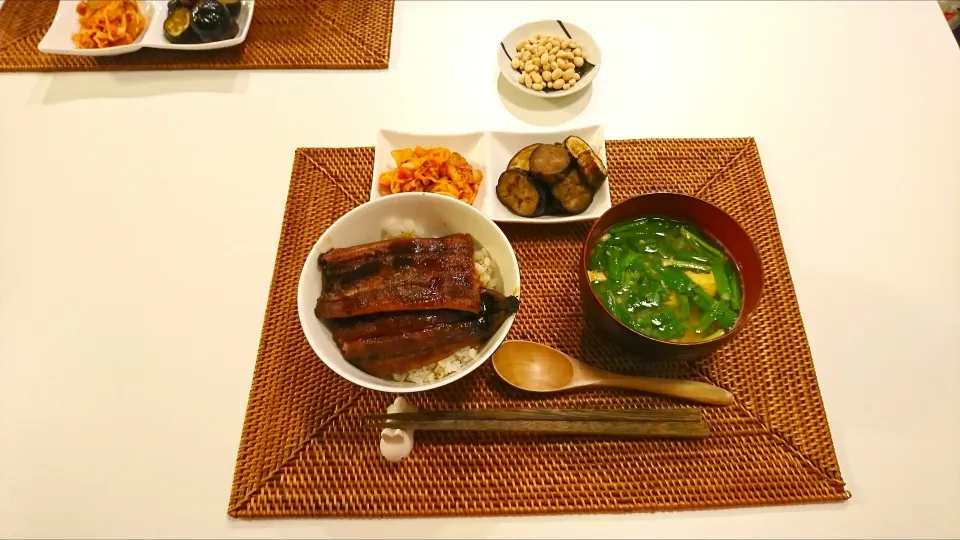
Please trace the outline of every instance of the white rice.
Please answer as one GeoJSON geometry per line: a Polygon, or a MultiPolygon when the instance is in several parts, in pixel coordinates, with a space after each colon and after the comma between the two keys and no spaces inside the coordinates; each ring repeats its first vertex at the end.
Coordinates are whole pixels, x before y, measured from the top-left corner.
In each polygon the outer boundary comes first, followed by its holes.
{"type": "Polygon", "coordinates": [[[383,223],[381,238],[385,240],[394,238],[425,237],[427,236],[424,230],[412,219],[390,218],[383,223]]]}
{"type": "MultiPolygon", "coordinates": [[[[393,379],[398,382],[418,384],[425,384],[437,381],[461,370],[478,356],[479,350],[475,347],[464,347],[451,355],[437,362],[405,373],[392,375],[393,379]]],[[[479,277],[480,287],[492,289],[503,292],[498,268],[487,250],[475,243],[474,260],[479,277]]],[[[429,237],[422,228],[411,219],[402,219],[392,218],[383,223],[382,238],[387,239],[403,237],[429,237]]]]}

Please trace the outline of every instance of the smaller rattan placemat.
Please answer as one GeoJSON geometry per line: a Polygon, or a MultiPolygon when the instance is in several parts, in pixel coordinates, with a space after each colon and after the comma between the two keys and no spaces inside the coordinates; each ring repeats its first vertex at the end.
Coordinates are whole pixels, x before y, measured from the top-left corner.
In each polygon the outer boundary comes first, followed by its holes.
{"type": "MultiPolygon", "coordinates": [[[[522,305],[509,337],[542,342],[608,369],[712,381],[736,395],[734,406],[704,410],[713,435],[704,441],[634,441],[470,433],[418,433],[414,453],[401,464],[389,464],[378,453],[378,432],[359,429],[360,415],[383,412],[394,396],[360,389],[333,373],[313,354],[299,326],[296,303],[298,278],[305,258],[320,234],[337,218],[367,199],[373,163],[373,148],[299,149],[296,155],[262,335],[237,462],[229,513],[237,517],[370,517],[622,512],[839,501],[849,498],[839,469],[772,204],[754,139],[609,141],[607,147],[613,200],[651,191],[678,191],[702,197],[726,210],[743,225],[758,246],[764,265],[765,291],[751,323],[735,340],[701,363],[647,364],[587,332],[580,309],[576,265],[589,223],[547,226],[503,226],[521,263],[522,305]]],[[[522,407],[623,408],[677,406],[669,401],[624,391],[596,390],[541,398],[513,390],[498,380],[489,362],[468,377],[446,387],[409,398],[427,410],[522,407]]]]}
{"type": "Polygon", "coordinates": [[[0,13],[0,71],[104,71],[201,69],[214,70],[279,69],[386,69],[389,61],[394,7],[394,0],[257,0],[247,40],[239,46],[213,51],[175,51],[148,49],[125,55],[98,58],[42,54],[36,47],[53,20],[58,2],[54,0],[7,0],[0,13]]]}

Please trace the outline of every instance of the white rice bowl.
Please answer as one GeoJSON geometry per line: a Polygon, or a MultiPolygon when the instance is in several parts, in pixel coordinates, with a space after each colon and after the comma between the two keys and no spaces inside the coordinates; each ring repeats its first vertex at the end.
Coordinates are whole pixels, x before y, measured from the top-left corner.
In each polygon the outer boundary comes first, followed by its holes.
{"type": "Polygon", "coordinates": [[[318,264],[318,255],[335,247],[347,247],[385,239],[401,237],[435,237],[458,233],[471,234],[475,242],[474,260],[481,287],[493,289],[508,295],[520,295],[519,270],[513,250],[505,236],[491,220],[473,207],[449,197],[426,193],[409,193],[392,195],[366,203],[352,210],[335,222],[321,237],[313,247],[301,273],[298,295],[298,311],[302,328],[312,348],[326,365],[348,380],[370,389],[396,393],[424,391],[448,384],[465,376],[486,361],[503,340],[512,325],[515,316],[511,315],[490,339],[480,347],[466,347],[435,363],[401,374],[395,374],[390,381],[363,372],[345,360],[336,345],[329,330],[315,317],[314,308],[322,286],[322,277],[318,264]]]}

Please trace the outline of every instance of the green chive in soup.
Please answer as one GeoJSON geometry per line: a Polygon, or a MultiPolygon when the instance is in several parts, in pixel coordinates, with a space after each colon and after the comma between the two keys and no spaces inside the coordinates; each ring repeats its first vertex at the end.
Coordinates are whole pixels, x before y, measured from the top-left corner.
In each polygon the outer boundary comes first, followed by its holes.
{"type": "Polygon", "coordinates": [[[735,265],[723,250],[692,224],[661,218],[641,218],[619,223],[608,230],[594,246],[588,265],[588,277],[597,295],[608,310],[620,321],[642,334],[660,340],[678,342],[698,342],[717,338],[733,327],[739,315],[742,303],[740,278],[735,265]]]}

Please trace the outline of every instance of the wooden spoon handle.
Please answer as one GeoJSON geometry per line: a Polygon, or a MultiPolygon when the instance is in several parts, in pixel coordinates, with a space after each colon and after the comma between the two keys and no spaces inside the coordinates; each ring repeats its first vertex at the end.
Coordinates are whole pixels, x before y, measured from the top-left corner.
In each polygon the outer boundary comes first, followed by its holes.
{"type": "Polygon", "coordinates": [[[606,386],[637,390],[653,394],[678,398],[705,404],[725,406],[733,403],[733,395],[725,389],[710,384],[687,380],[643,377],[630,376],[614,374],[608,374],[598,379],[594,384],[600,386],[606,386]]]}

